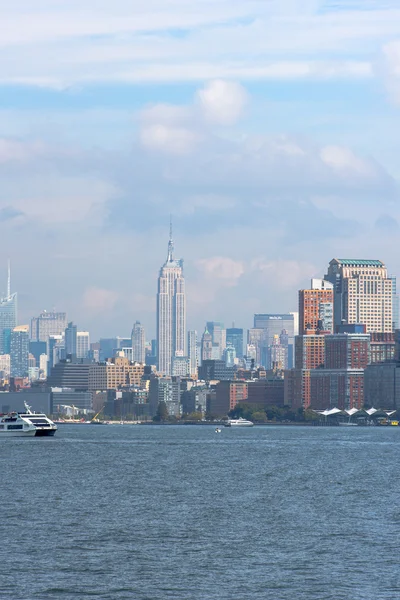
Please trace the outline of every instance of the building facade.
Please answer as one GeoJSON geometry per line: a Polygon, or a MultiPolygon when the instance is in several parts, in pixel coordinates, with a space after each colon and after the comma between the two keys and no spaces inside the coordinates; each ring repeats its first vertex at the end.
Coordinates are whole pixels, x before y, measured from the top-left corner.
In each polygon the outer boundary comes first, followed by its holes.
{"type": "Polygon", "coordinates": [[[133,326],[132,333],[132,357],[133,361],[144,364],[145,363],[146,355],[145,330],[142,324],[137,320],[133,326]]]}
{"type": "Polygon", "coordinates": [[[244,337],[243,336],[243,329],[239,328],[232,327],[226,329],[226,342],[227,346],[229,345],[234,346],[236,353],[236,358],[242,359],[244,355],[243,352],[244,337]]]}
{"type": "Polygon", "coordinates": [[[27,377],[29,373],[29,326],[22,325],[14,328],[11,333],[10,362],[10,371],[11,377],[27,377]]]}
{"type": "Polygon", "coordinates": [[[342,323],[355,324],[365,324],[367,333],[374,332],[392,333],[393,329],[393,280],[388,276],[386,267],[382,261],[378,260],[333,259],[330,263],[325,279],[331,282],[334,288],[334,321],[335,331],[342,323]]]}
{"type": "Polygon", "coordinates": [[[0,354],[10,353],[10,338],[11,332],[17,325],[18,320],[17,305],[17,293],[11,293],[10,270],[9,268],[8,276],[7,293],[5,297],[0,299],[0,354]]]}
{"type": "Polygon", "coordinates": [[[160,271],[158,282],[157,305],[157,370],[165,375],[170,375],[172,371],[172,361],[175,356],[186,356],[186,305],[185,282],[183,272],[183,261],[174,259],[173,253],[174,249],[171,231],[168,247],[167,259],[160,271]]]}
{"type": "Polygon", "coordinates": [[[90,350],[90,336],[89,332],[85,331],[77,331],[76,340],[76,354],[77,358],[88,358],[90,350]]]}
{"type": "Polygon", "coordinates": [[[65,312],[51,312],[43,311],[38,317],[34,317],[31,321],[31,340],[33,341],[46,342],[50,336],[62,335],[67,327],[67,316],[65,312]]]}
{"type": "Polygon", "coordinates": [[[312,279],[310,289],[299,290],[299,335],[304,335],[308,333],[314,333],[321,332],[334,333],[333,326],[333,284],[327,281],[318,279],[312,279]]]}

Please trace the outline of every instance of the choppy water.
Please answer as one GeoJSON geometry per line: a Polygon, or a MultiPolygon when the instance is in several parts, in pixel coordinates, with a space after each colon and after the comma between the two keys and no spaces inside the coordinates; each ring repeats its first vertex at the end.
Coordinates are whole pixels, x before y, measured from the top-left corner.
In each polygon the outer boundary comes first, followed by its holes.
{"type": "Polygon", "coordinates": [[[1,480],[0,491],[0,599],[69,599],[206,600],[393,600],[400,597],[400,488],[398,470],[400,451],[400,428],[348,428],[257,427],[250,429],[225,429],[217,436],[212,426],[107,426],[61,425],[55,437],[0,441],[1,480]]]}

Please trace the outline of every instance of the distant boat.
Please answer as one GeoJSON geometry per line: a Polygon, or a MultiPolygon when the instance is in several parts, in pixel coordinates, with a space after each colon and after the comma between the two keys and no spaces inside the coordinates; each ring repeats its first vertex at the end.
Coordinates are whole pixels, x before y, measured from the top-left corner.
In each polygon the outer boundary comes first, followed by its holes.
{"type": "Polygon", "coordinates": [[[218,427],[215,429],[215,433],[221,433],[222,431],[222,429],[218,427]]]}
{"type": "Polygon", "coordinates": [[[338,423],[340,427],[341,426],[356,426],[359,424],[349,421],[342,421],[338,423]]]}
{"type": "Polygon", "coordinates": [[[230,419],[225,423],[225,427],[253,427],[254,423],[241,417],[238,419],[230,419]]]}

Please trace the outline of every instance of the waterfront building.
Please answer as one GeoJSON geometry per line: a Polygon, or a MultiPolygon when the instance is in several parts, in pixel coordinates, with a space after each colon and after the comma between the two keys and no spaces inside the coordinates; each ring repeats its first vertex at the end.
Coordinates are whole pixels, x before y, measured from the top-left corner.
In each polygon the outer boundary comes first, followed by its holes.
{"type": "Polygon", "coordinates": [[[369,365],[364,372],[364,401],[366,405],[387,410],[400,410],[400,364],[393,362],[391,363],[377,363],[369,365]]]}
{"type": "Polygon", "coordinates": [[[210,405],[210,413],[214,416],[222,417],[227,416],[228,412],[233,409],[241,402],[247,401],[248,393],[248,387],[247,382],[237,381],[220,381],[216,386],[216,394],[214,398],[212,398],[210,405]]]}
{"type": "Polygon", "coordinates": [[[232,327],[226,329],[226,342],[227,346],[230,345],[235,348],[236,356],[237,358],[242,359],[243,357],[243,345],[244,341],[243,334],[243,329],[239,328],[232,327]]]}
{"type": "Polygon", "coordinates": [[[252,381],[248,381],[248,396],[246,401],[252,405],[257,406],[261,411],[269,406],[273,406],[284,407],[284,378],[271,375],[263,379],[252,381]]]}
{"type": "Polygon", "coordinates": [[[143,325],[137,320],[133,326],[131,338],[132,336],[133,361],[145,364],[146,354],[145,330],[143,325]]]}
{"type": "Polygon", "coordinates": [[[149,398],[150,412],[151,416],[155,416],[157,413],[157,409],[160,402],[165,402],[169,416],[179,417],[181,413],[180,396],[180,377],[173,378],[169,377],[153,377],[150,379],[149,394],[149,398]]]}
{"type": "Polygon", "coordinates": [[[295,336],[295,369],[312,369],[323,368],[325,364],[325,341],[323,335],[315,334],[310,334],[306,335],[295,336]]]}
{"type": "Polygon", "coordinates": [[[370,362],[370,336],[367,334],[338,334],[334,335],[328,335],[324,336],[325,344],[325,369],[365,369],[370,362]]]}
{"type": "Polygon", "coordinates": [[[170,375],[172,371],[172,361],[175,356],[186,356],[186,306],[185,283],[183,272],[183,260],[174,259],[174,248],[171,229],[169,238],[167,259],[160,271],[158,282],[157,305],[157,361],[158,371],[166,375],[170,375]]]}
{"type": "Polygon", "coordinates": [[[372,332],[370,335],[370,364],[378,363],[393,362],[395,355],[395,333],[372,332]]]}
{"type": "Polygon", "coordinates": [[[14,328],[11,333],[10,364],[10,371],[11,377],[27,377],[29,372],[29,325],[23,325],[14,328]]]}
{"type": "Polygon", "coordinates": [[[335,330],[343,323],[360,323],[366,325],[366,333],[375,332],[391,333],[393,329],[393,280],[388,276],[386,267],[381,260],[332,259],[325,279],[331,282],[334,287],[334,322],[335,330]]]}
{"type": "Polygon", "coordinates": [[[308,333],[316,333],[321,332],[334,333],[333,326],[333,284],[327,281],[319,279],[312,279],[310,289],[299,290],[299,334],[304,335],[308,333]]]}
{"type": "Polygon", "coordinates": [[[90,335],[88,331],[77,331],[76,338],[76,354],[77,358],[88,358],[90,350],[90,335]]]}
{"type": "Polygon", "coordinates": [[[8,263],[8,271],[7,290],[6,295],[2,298],[0,298],[0,354],[10,353],[10,340],[11,332],[17,325],[17,293],[11,293],[11,276],[10,263],[8,263]]]}
{"type": "Polygon", "coordinates": [[[31,323],[31,329],[30,333],[31,337],[31,341],[43,342],[47,343],[49,337],[54,336],[62,335],[67,327],[67,317],[65,312],[56,312],[52,311],[48,312],[45,310],[37,317],[32,318],[31,323]]]}

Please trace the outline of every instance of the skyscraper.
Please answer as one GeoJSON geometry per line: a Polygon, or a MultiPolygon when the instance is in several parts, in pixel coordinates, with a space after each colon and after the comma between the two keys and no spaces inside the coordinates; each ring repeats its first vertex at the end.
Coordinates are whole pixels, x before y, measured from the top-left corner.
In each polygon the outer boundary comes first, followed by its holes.
{"type": "Polygon", "coordinates": [[[359,323],[366,325],[366,332],[393,332],[393,280],[388,276],[386,266],[380,260],[334,259],[329,263],[328,274],[324,277],[334,285],[334,318],[335,332],[342,323],[352,324],[359,323]]]}
{"type": "Polygon", "coordinates": [[[207,322],[206,326],[208,331],[212,337],[212,342],[215,348],[214,353],[216,354],[215,358],[220,360],[226,347],[226,330],[222,322],[216,322],[207,322]]]}
{"type": "Polygon", "coordinates": [[[8,263],[8,272],[7,291],[6,296],[0,299],[0,354],[6,353],[5,342],[5,335],[4,330],[13,330],[17,324],[17,293],[11,293],[11,278],[10,263],[8,263]]]}
{"type": "Polygon", "coordinates": [[[158,280],[157,309],[157,361],[158,371],[166,375],[170,375],[172,371],[172,361],[175,356],[186,356],[186,307],[185,284],[183,273],[183,259],[174,259],[174,247],[172,237],[172,226],[171,228],[168,249],[167,260],[161,268],[158,280]]]}
{"type": "Polygon", "coordinates": [[[28,376],[29,368],[29,325],[22,325],[24,326],[15,327],[11,333],[11,350],[10,354],[11,374],[12,377],[24,377],[28,376]]]}
{"type": "Polygon", "coordinates": [[[197,330],[188,331],[188,354],[190,362],[190,375],[197,375],[198,365],[198,355],[197,334],[197,330]]]}
{"type": "Polygon", "coordinates": [[[231,345],[235,347],[236,355],[237,358],[243,358],[243,329],[233,327],[226,329],[226,340],[227,346],[231,345]]]}
{"type": "Polygon", "coordinates": [[[133,361],[143,364],[145,363],[145,332],[144,328],[138,320],[133,326],[132,333],[132,344],[133,354],[132,352],[133,361]]]}
{"type": "Polygon", "coordinates": [[[50,336],[61,335],[65,330],[67,326],[67,317],[65,312],[48,312],[45,310],[37,317],[32,318],[31,323],[31,341],[39,341],[46,342],[50,336]]]}
{"type": "Polygon", "coordinates": [[[77,358],[87,358],[89,354],[90,348],[90,335],[88,331],[77,331],[76,340],[76,354],[77,358]]]}
{"type": "Polygon", "coordinates": [[[210,360],[212,359],[212,346],[213,348],[212,336],[206,327],[201,340],[201,361],[210,360]]]}
{"type": "Polygon", "coordinates": [[[329,333],[333,333],[333,284],[327,281],[319,279],[311,279],[311,289],[299,290],[299,335],[314,334],[321,331],[329,333]]]}
{"type": "Polygon", "coordinates": [[[76,357],[77,353],[77,326],[70,322],[65,330],[65,350],[66,356],[70,355],[76,357]]]}

